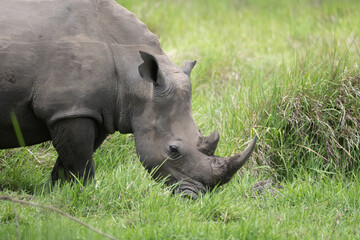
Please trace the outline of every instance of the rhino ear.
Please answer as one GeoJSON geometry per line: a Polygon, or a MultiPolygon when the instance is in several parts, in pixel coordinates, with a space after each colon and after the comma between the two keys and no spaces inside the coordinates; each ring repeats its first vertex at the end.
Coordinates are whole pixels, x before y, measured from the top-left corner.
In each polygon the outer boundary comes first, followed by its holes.
{"type": "Polygon", "coordinates": [[[196,60],[193,61],[189,61],[187,60],[183,62],[182,67],[181,67],[184,73],[187,74],[190,79],[190,75],[192,70],[196,63],[196,60]]]}
{"type": "Polygon", "coordinates": [[[143,61],[144,61],[142,64],[138,66],[138,70],[140,75],[144,80],[152,82],[155,84],[159,84],[158,78],[159,74],[159,66],[157,61],[154,56],[148,53],[141,51],[139,51],[140,54],[143,61]]]}

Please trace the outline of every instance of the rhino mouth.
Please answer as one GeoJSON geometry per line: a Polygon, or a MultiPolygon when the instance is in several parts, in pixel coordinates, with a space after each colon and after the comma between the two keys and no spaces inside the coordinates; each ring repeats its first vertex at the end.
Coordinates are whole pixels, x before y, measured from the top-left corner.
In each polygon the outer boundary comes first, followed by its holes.
{"type": "Polygon", "coordinates": [[[206,191],[206,189],[205,184],[199,183],[201,182],[189,181],[182,181],[180,185],[175,191],[185,198],[189,198],[195,200],[198,198],[199,193],[205,193],[206,191]]]}

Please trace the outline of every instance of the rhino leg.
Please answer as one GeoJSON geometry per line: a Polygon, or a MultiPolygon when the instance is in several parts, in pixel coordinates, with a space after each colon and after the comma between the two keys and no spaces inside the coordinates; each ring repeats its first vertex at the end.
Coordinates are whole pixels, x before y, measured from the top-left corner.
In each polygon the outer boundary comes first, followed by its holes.
{"type": "Polygon", "coordinates": [[[103,131],[101,132],[97,135],[95,140],[93,152],[95,152],[100,145],[101,145],[108,135],[108,133],[107,133],[103,131]]]}
{"type": "Polygon", "coordinates": [[[92,156],[93,153],[106,137],[106,134],[97,134],[97,123],[91,119],[83,118],[78,118],[74,119],[68,119],[57,122],[50,131],[53,141],[54,146],[59,155],[51,174],[52,182],[55,183],[58,179],[72,181],[75,177],[79,179],[82,177],[85,185],[87,180],[93,178],[95,173],[94,168],[94,162],[92,156]]]}

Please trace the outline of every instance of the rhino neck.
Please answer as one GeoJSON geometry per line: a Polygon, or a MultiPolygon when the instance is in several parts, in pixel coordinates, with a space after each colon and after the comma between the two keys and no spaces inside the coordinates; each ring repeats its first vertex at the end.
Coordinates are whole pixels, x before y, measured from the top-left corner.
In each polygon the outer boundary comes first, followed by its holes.
{"type": "Polygon", "coordinates": [[[133,133],[133,128],[131,123],[132,121],[131,107],[132,107],[130,102],[129,99],[129,95],[126,91],[127,87],[126,86],[121,80],[122,79],[118,79],[116,106],[115,115],[115,122],[116,126],[115,127],[118,132],[126,134],[127,133],[133,133]]]}
{"type": "Polygon", "coordinates": [[[133,119],[134,112],[142,111],[143,107],[141,102],[147,101],[143,96],[149,94],[149,83],[145,85],[138,72],[138,66],[143,62],[140,56],[139,50],[161,54],[163,54],[157,37],[133,14],[113,0],[99,0],[94,1],[97,5],[98,20],[101,24],[101,29],[104,31],[102,37],[111,51],[114,63],[117,86],[116,109],[114,113],[115,123],[115,129],[122,133],[134,133],[133,119]]]}

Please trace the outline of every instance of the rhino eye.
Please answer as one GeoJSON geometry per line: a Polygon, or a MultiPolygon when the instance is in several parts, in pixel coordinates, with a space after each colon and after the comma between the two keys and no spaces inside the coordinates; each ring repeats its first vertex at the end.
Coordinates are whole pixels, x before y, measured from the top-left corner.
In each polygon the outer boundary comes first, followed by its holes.
{"type": "Polygon", "coordinates": [[[169,149],[170,153],[170,157],[173,159],[175,159],[181,156],[181,155],[177,147],[178,146],[172,145],[170,145],[169,149]]]}

